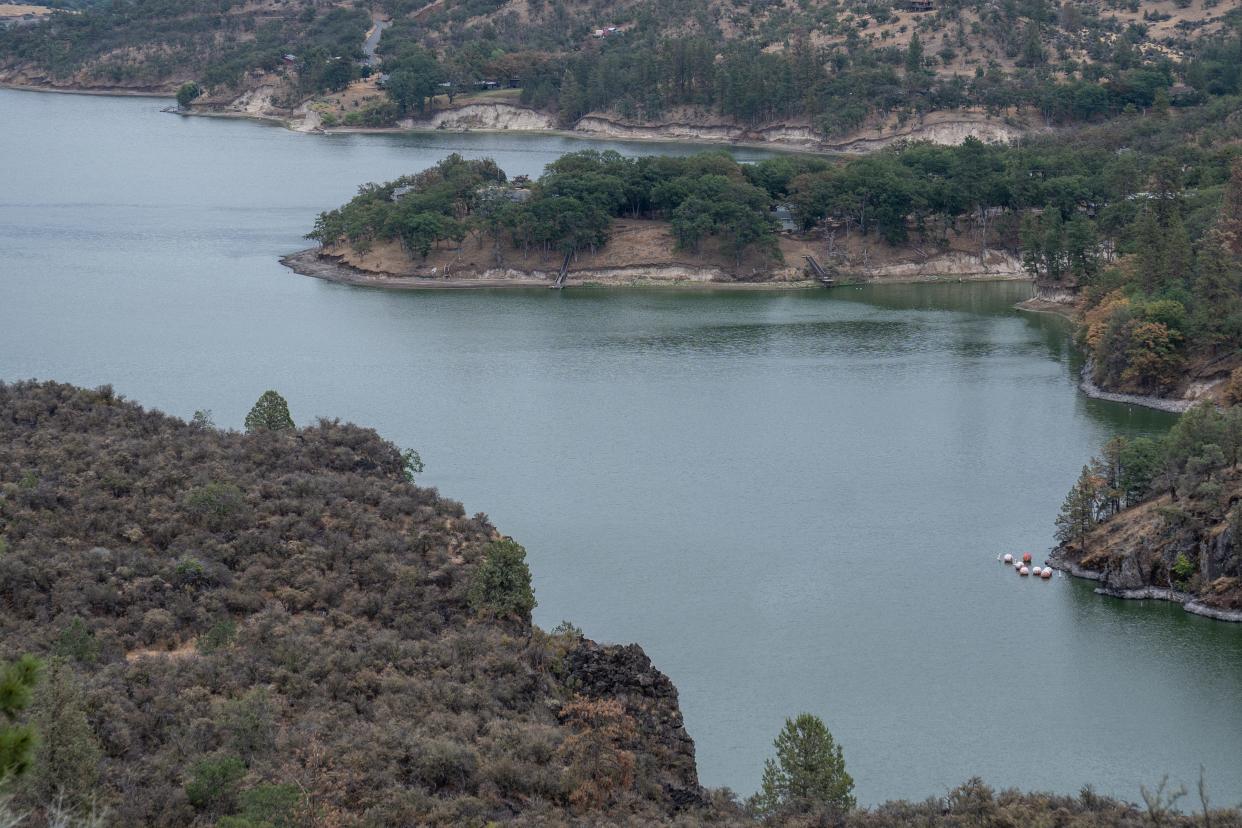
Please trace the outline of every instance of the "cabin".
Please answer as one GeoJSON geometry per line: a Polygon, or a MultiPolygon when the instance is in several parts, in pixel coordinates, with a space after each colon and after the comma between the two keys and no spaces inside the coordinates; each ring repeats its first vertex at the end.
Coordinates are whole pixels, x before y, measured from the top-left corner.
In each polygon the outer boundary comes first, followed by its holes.
{"type": "Polygon", "coordinates": [[[416,187],[409,185],[395,187],[389,199],[393,202],[396,202],[410,193],[415,191],[416,187]]]}
{"type": "Polygon", "coordinates": [[[784,233],[795,233],[798,229],[798,224],[793,213],[791,206],[787,204],[777,204],[771,210],[771,217],[777,221],[779,226],[779,232],[784,233]]]}
{"type": "Polygon", "coordinates": [[[904,5],[905,10],[912,12],[931,12],[935,10],[934,4],[934,0],[905,0],[904,5]]]}

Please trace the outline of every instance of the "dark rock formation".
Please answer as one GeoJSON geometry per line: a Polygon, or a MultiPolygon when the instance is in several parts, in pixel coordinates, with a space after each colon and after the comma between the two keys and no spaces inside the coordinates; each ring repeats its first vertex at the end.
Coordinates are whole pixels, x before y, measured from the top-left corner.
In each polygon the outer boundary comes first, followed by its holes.
{"type": "Polygon", "coordinates": [[[684,726],[676,688],[668,677],[657,669],[638,644],[603,646],[584,638],[577,647],[567,654],[568,686],[576,692],[589,699],[618,699],[637,725],[643,749],[656,760],[656,777],[674,809],[703,804],[703,797],[697,774],[694,743],[684,726]]]}

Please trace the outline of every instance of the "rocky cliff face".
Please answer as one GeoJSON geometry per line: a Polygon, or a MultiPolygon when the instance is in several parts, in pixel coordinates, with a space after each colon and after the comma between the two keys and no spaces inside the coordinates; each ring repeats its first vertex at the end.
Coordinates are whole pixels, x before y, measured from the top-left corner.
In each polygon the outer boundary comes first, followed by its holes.
{"type": "Polygon", "coordinates": [[[578,647],[567,655],[568,686],[589,699],[617,699],[636,723],[644,751],[656,760],[655,778],[672,808],[679,809],[704,803],[696,768],[694,743],[684,726],[676,688],[668,677],[655,668],[639,645],[601,646],[584,638],[578,647]]]}
{"type": "MultiPolygon", "coordinates": [[[[1242,621],[1242,546],[1239,542],[1238,529],[1229,519],[1230,510],[1217,508],[1207,512],[1185,500],[1175,501],[1167,493],[1123,512],[1099,525],[1082,543],[1064,544],[1053,551],[1050,563],[1075,575],[1099,581],[1098,593],[1115,597],[1170,600],[1182,603],[1187,611],[1223,620],[1242,621]]],[[[1242,470],[1236,469],[1225,475],[1225,491],[1220,504],[1237,504],[1242,498],[1242,470]]]]}

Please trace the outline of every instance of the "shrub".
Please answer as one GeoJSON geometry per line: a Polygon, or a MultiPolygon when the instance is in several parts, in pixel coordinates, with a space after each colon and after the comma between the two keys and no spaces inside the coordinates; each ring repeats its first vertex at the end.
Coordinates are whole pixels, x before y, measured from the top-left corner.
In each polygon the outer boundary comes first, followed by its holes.
{"type": "Polygon", "coordinates": [[[231,646],[236,636],[236,624],[229,618],[216,623],[198,638],[197,645],[200,652],[206,655],[226,648],[231,646]]]}
{"type": "Polygon", "coordinates": [[[94,633],[80,617],[74,617],[70,623],[64,628],[58,637],[53,649],[56,655],[74,660],[83,664],[93,664],[98,658],[100,647],[94,633]]]}
{"type": "Polygon", "coordinates": [[[195,487],[188,491],[183,500],[184,508],[194,520],[210,530],[217,531],[231,527],[246,507],[246,498],[239,488],[232,484],[214,482],[200,487],[195,487]]]}
{"type": "Polygon", "coordinates": [[[449,790],[458,792],[471,791],[475,788],[475,778],[478,771],[478,758],[476,753],[471,749],[459,744],[442,740],[433,740],[423,744],[416,759],[415,771],[420,781],[433,791],[449,790]]]}
{"type": "Polygon", "coordinates": [[[235,756],[224,755],[202,759],[191,768],[191,777],[185,787],[187,799],[195,808],[219,813],[233,810],[236,800],[239,785],[247,770],[241,759],[235,756]]]}
{"type": "Polygon", "coordinates": [[[637,736],[636,724],[617,699],[592,700],[579,697],[564,706],[559,714],[572,731],[559,748],[558,759],[567,767],[565,781],[569,802],[578,813],[605,807],[619,794],[632,789],[635,784],[636,757],[627,747],[637,736]]]}
{"type": "Polygon", "coordinates": [[[469,605],[478,613],[502,618],[511,617],[529,623],[531,613],[536,605],[530,572],[525,560],[525,549],[510,538],[490,543],[486,547],[484,560],[476,570],[472,578],[468,593],[469,605]]]}
{"type": "Polygon", "coordinates": [[[1195,563],[1184,553],[1179,553],[1171,569],[1173,576],[1174,583],[1180,585],[1185,585],[1186,583],[1196,570],[1195,563]]]}
{"type": "MultiPolygon", "coordinates": [[[[303,797],[299,787],[291,784],[265,784],[243,791],[238,797],[240,816],[225,819],[238,821],[233,824],[238,828],[245,826],[265,826],[265,828],[293,828],[297,823],[299,810],[303,797]]],[[[217,828],[227,825],[224,819],[217,823],[217,828]]]]}
{"type": "Polygon", "coordinates": [[[275,739],[272,708],[267,689],[255,688],[239,699],[226,702],[221,707],[221,727],[226,737],[227,746],[248,764],[274,747],[275,739]]]}

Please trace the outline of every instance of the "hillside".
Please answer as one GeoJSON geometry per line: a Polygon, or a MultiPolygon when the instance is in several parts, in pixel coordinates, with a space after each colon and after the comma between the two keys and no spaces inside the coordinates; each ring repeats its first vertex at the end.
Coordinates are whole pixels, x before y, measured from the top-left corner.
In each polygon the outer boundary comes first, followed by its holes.
{"type": "Polygon", "coordinates": [[[200,0],[113,0],[0,33],[0,82],[22,85],[173,93],[182,83],[198,83],[197,109],[298,119],[306,128],[337,125],[356,127],[434,124],[435,114],[475,101],[508,107],[506,117],[595,133],[667,135],[703,129],[702,138],[841,145],[905,131],[931,113],[959,113],[955,136],[1008,137],[1048,126],[1096,121],[1154,106],[1189,106],[1237,90],[1236,53],[1237,0],[1131,0],[995,3],[984,0],[812,0],[571,2],[536,0],[393,0],[376,7],[254,0],[205,3],[200,0]],[[374,60],[363,47],[374,19],[385,21],[374,60]]]}
{"type": "Polygon", "coordinates": [[[697,782],[693,743],[682,727],[676,690],[637,647],[600,647],[571,630],[551,635],[531,626],[528,610],[501,614],[471,600],[471,584],[499,535],[484,515],[466,516],[461,505],[407,482],[402,452],[369,430],[328,420],[297,431],[238,434],[145,411],[110,392],[25,383],[0,387],[0,663],[24,653],[67,658],[101,759],[95,771],[63,780],[73,798],[93,790],[113,811],[118,825],[209,825],[257,800],[289,800],[279,825],[462,825],[504,819],[544,825],[599,808],[646,823],[708,807],[697,782]]]}

